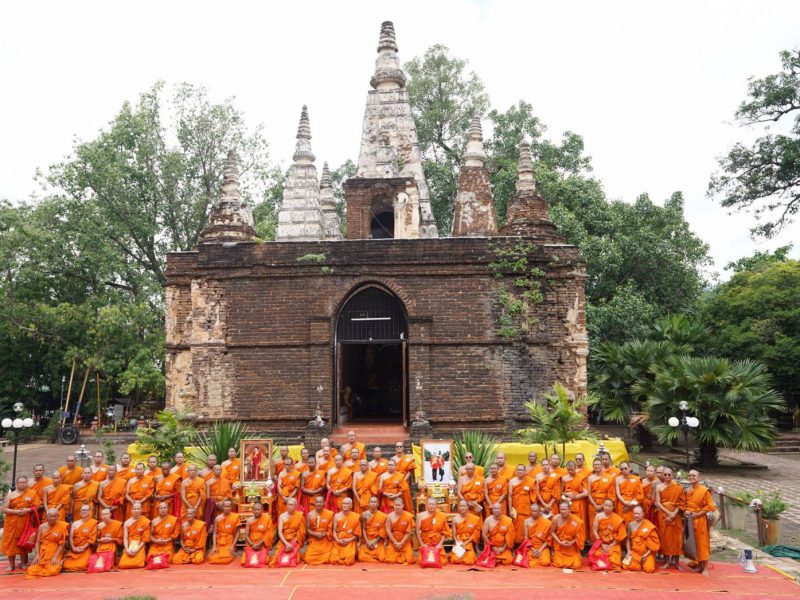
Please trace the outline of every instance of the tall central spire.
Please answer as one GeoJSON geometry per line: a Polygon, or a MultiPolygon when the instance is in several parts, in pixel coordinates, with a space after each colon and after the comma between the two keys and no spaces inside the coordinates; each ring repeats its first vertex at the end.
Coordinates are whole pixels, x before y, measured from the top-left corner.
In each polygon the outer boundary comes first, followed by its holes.
{"type": "Polygon", "coordinates": [[[376,60],[376,70],[370,81],[370,85],[377,90],[384,90],[405,88],[406,77],[401,68],[397,53],[398,49],[396,41],[394,27],[392,21],[386,21],[382,23],[378,47],[378,56],[376,60]]]}

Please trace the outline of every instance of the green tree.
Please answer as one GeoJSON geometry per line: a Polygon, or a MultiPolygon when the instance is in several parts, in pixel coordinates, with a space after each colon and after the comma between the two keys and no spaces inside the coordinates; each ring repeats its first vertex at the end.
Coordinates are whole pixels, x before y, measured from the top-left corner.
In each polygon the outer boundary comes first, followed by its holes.
{"type": "Polygon", "coordinates": [[[524,443],[539,443],[556,447],[559,443],[562,447],[562,457],[565,453],[565,443],[580,439],[593,439],[594,435],[585,424],[584,416],[586,408],[592,400],[587,397],[573,398],[563,385],[558,382],[554,384],[552,392],[543,395],[546,404],[530,401],[524,404],[530,414],[532,426],[518,430],[517,434],[524,443]]]}
{"type": "Polygon", "coordinates": [[[185,448],[192,445],[196,437],[196,430],[186,419],[184,415],[168,410],[156,414],[157,426],[145,428],[137,428],[136,433],[138,446],[142,454],[158,456],[159,462],[173,459],[176,453],[185,452],[185,448]]]}
{"type": "Polygon", "coordinates": [[[781,231],[783,227],[792,222],[800,206],[800,49],[780,52],[782,71],[759,79],[751,78],[748,85],[748,97],[737,109],[735,117],[739,124],[746,127],[764,126],[765,133],[750,144],[736,143],[719,161],[720,170],[712,176],[709,186],[709,196],[719,198],[722,206],[740,210],[752,210],[759,222],[752,230],[754,234],[769,238],[781,231]],[[781,131],[773,133],[769,129],[781,131]]]}

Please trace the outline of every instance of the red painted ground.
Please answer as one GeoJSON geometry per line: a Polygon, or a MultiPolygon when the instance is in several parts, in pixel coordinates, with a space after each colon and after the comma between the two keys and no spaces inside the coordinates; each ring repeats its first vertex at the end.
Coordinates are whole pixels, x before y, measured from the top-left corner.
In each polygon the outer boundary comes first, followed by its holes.
{"type": "Polygon", "coordinates": [[[522,570],[505,566],[491,571],[473,570],[459,566],[447,566],[441,570],[424,570],[416,566],[371,565],[347,567],[300,567],[296,569],[244,569],[235,563],[227,566],[179,566],[160,571],[118,571],[106,574],[66,574],[41,580],[24,580],[22,575],[0,575],[0,598],[100,600],[136,593],[156,596],[160,600],[201,600],[208,597],[223,600],[309,600],[322,598],[345,597],[349,600],[368,600],[431,599],[453,594],[470,594],[474,600],[499,600],[533,598],[546,594],[557,599],[590,597],[594,600],[628,599],[632,593],[650,600],[747,599],[800,599],[800,585],[765,567],[759,567],[759,574],[744,574],[738,564],[714,564],[709,577],[691,573],[662,572],[652,575],[625,572],[604,574],[584,571],[567,574],[555,568],[522,570]]]}

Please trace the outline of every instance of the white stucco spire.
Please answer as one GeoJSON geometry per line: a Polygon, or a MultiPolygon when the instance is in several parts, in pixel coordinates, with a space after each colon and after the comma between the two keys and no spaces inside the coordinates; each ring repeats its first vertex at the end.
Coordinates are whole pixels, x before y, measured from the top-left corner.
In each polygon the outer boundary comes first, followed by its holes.
{"type": "Polygon", "coordinates": [[[470,167],[483,167],[486,156],[483,143],[483,137],[480,116],[476,113],[472,118],[468,133],[468,140],[466,150],[464,157],[464,165],[470,167]]]}
{"type": "Polygon", "coordinates": [[[534,171],[530,145],[528,141],[524,139],[519,143],[518,150],[519,154],[518,165],[518,178],[516,186],[517,192],[536,191],[536,183],[534,177],[534,171]]]}

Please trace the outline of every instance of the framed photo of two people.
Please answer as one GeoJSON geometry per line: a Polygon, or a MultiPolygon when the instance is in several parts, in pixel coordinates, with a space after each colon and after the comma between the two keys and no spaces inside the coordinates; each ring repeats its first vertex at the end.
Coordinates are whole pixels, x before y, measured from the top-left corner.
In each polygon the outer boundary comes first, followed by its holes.
{"type": "Polygon", "coordinates": [[[421,440],[422,468],[422,478],[425,484],[438,483],[447,484],[455,481],[452,464],[453,450],[453,440],[421,440]]]}

